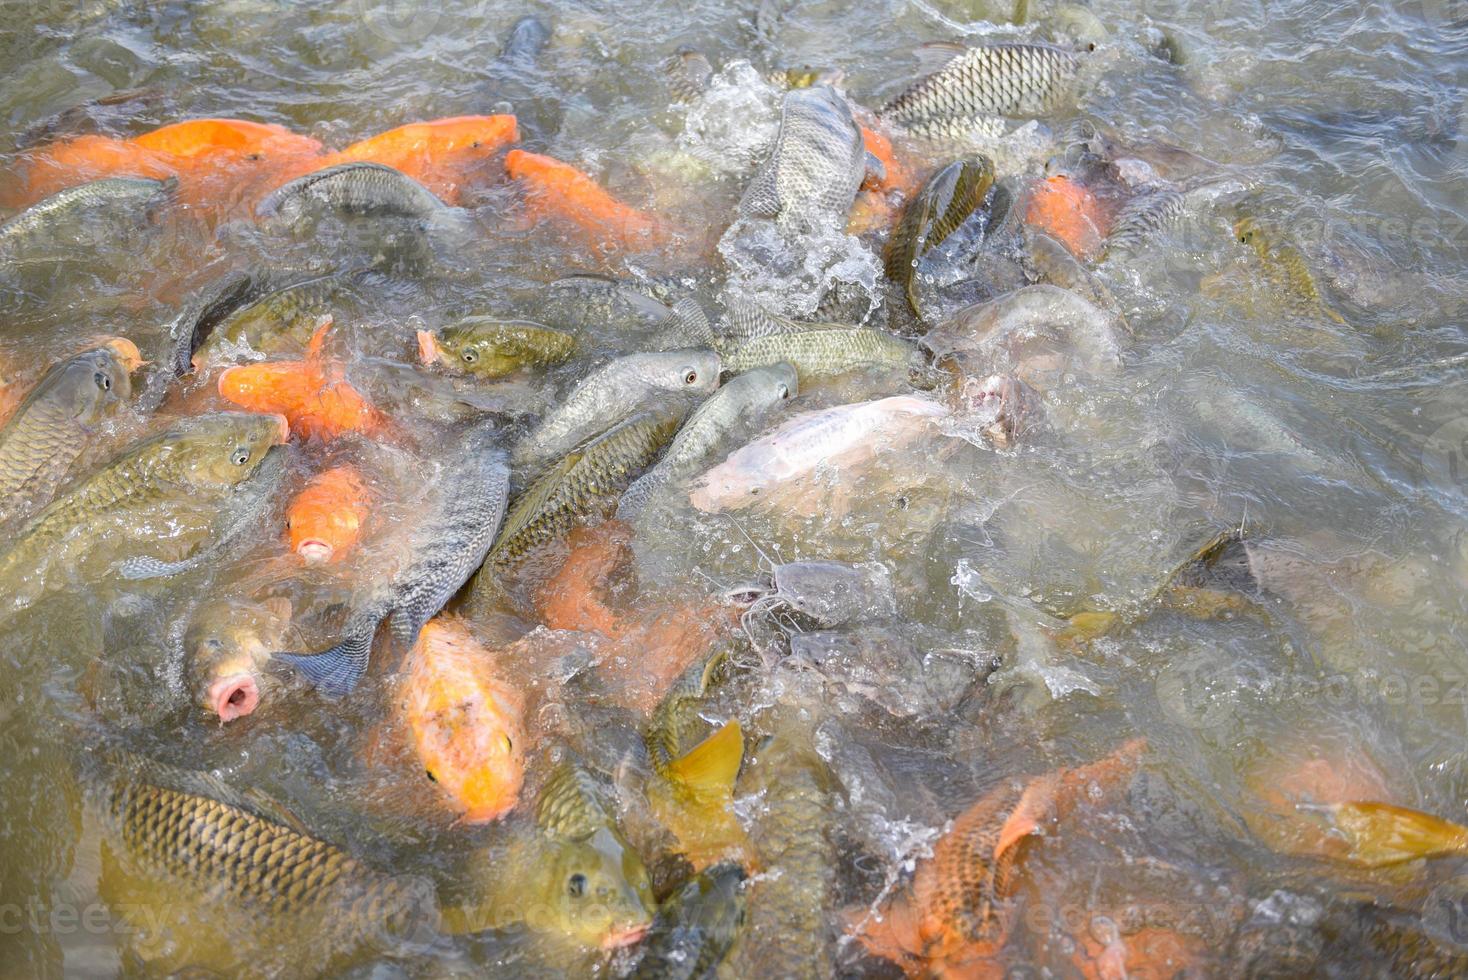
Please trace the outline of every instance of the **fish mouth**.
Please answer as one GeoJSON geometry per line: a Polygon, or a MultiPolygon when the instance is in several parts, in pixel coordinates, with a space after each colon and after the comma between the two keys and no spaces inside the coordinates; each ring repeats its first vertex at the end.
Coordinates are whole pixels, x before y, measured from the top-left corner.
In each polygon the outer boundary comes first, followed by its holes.
{"type": "Polygon", "coordinates": [[[247,674],[236,674],[216,681],[210,685],[207,695],[209,705],[219,718],[221,724],[249,715],[258,707],[260,700],[259,688],[254,676],[247,674]]]}
{"type": "Polygon", "coordinates": [[[641,940],[649,930],[649,924],[639,924],[611,931],[602,941],[602,948],[609,950],[629,946],[641,940]]]}
{"type": "Polygon", "coordinates": [[[334,553],[334,547],[323,539],[311,538],[300,542],[296,549],[298,554],[306,564],[321,564],[329,561],[334,553]]]}
{"type": "Polygon", "coordinates": [[[439,358],[439,351],[435,337],[428,331],[420,330],[416,332],[420,359],[423,364],[428,365],[434,364],[439,358]]]}
{"type": "Polygon", "coordinates": [[[272,417],[276,420],[279,428],[278,439],[275,445],[284,445],[288,443],[290,435],[290,425],[288,420],[284,414],[278,413],[272,413],[272,417]]]}

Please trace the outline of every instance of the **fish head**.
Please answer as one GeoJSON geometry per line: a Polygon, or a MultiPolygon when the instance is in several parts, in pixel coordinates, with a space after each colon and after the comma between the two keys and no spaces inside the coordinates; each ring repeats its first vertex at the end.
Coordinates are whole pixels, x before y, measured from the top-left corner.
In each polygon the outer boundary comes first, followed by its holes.
{"type": "Polygon", "coordinates": [[[321,564],[340,558],[358,539],[369,505],[368,493],[360,473],[353,466],[344,466],[325,471],[312,480],[288,505],[286,515],[287,534],[291,549],[308,564],[321,564]]]}
{"type": "Polygon", "coordinates": [[[771,472],[737,465],[727,461],[710,470],[695,482],[690,493],[690,501],[694,507],[707,513],[716,513],[743,508],[754,504],[775,486],[775,477],[771,472]]]}
{"type": "MultiPolygon", "coordinates": [[[[65,368],[54,394],[65,403],[68,416],[83,426],[89,426],[112,414],[123,402],[130,398],[132,389],[129,363],[119,351],[108,345],[79,355],[65,368]]],[[[137,349],[128,342],[121,341],[129,346],[135,356],[137,349]]]]}
{"type": "Polygon", "coordinates": [[[799,394],[798,373],[793,365],[785,362],[752,369],[739,376],[739,383],[750,391],[753,404],[760,408],[771,407],[794,398],[799,394]]]}
{"type": "Polygon", "coordinates": [[[521,366],[520,359],[497,342],[496,329],[481,323],[463,323],[443,328],[436,334],[420,331],[418,337],[420,358],[424,364],[438,364],[451,371],[489,377],[500,377],[512,373],[521,366]]]}
{"type": "Polygon", "coordinates": [[[543,927],[586,947],[616,948],[638,941],[651,925],[656,905],[648,873],[639,855],[611,827],[601,826],[587,837],[554,840],[541,869],[543,927]]]}
{"type": "Polygon", "coordinates": [[[437,120],[425,125],[430,129],[428,147],[440,161],[446,154],[457,162],[466,162],[491,156],[518,138],[516,117],[511,114],[456,117],[437,120]]]}
{"type": "Polygon", "coordinates": [[[692,394],[707,394],[718,388],[721,365],[719,355],[711,350],[688,349],[672,351],[646,356],[643,376],[651,384],[661,389],[692,394]]]}
{"type": "Polygon", "coordinates": [[[284,361],[233,366],[221,373],[217,383],[219,393],[226,400],[241,407],[255,411],[294,414],[304,411],[306,405],[323,387],[325,380],[317,366],[303,361],[284,361]]]}
{"type": "Polygon", "coordinates": [[[169,446],[170,464],[181,481],[198,489],[235,486],[250,478],[260,467],[272,447],[285,444],[289,435],[289,426],[284,416],[273,414],[254,414],[225,412],[195,420],[193,424],[175,433],[169,446]]]}
{"type": "Polygon", "coordinates": [[[205,604],[195,614],[184,637],[186,683],[194,703],[218,717],[222,724],[250,714],[256,709],[273,682],[264,668],[272,653],[284,647],[291,620],[291,605],[288,599],[272,598],[259,602],[240,600],[218,600],[205,604]]]}
{"type": "MultiPolygon", "coordinates": [[[[460,823],[481,823],[497,819],[516,807],[524,781],[526,736],[519,701],[511,692],[483,676],[477,668],[485,651],[476,646],[464,650],[461,657],[453,648],[434,650],[439,638],[429,636],[435,624],[430,621],[420,638],[420,662],[431,657],[440,663],[425,670],[416,669],[410,678],[405,713],[418,756],[427,777],[462,811],[460,823]]],[[[451,635],[441,642],[453,644],[451,635]]]]}

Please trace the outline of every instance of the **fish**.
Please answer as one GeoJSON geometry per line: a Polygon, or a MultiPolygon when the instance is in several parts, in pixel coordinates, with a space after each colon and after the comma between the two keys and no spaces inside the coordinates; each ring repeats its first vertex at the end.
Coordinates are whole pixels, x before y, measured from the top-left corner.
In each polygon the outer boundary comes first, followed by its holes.
{"type": "Polygon", "coordinates": [[[885,902],[879,913],[864,908],[847,917],[857,939],[870,952],[898,964],[909,976],[964,975],[996,957],[1010,928],[1019,869],[1025,842],[1046,832],[1084,803],[1093,804],[1128,784],[1146,747],[1144,739],[1133,739],[1100,761],[1020,781],[1005,780],[952,820],[950,828],[934,844],[931,856],[920,860],[908,887],[885,902]]]}
{"type": "Polygon", "coordinates": [[[85,183],[56,192],[0,224],[0,260],[11,262],[64,256],[73,253],[81,245],[115,245],[130,233],[152,222],[157,212],[174,198],[177,188],[176,178],[155,179],[128,177],[109,177],[85,183]]]}
{"type": "Polygon", "coordinates": [[[295,133],[279,125],[224,118],[200,118],[167,125],[136,137],[129,142],[146,150],[184,159],[192,159],[223,154],[253,161],[263,161],[274,157],[282,159],[315,156],[323,151],[323,144],[313,138],[295,133]]]}
{"type": "Polygon", "coordinates": [[[409,656],[408,670],[397,694],[398,709],[419,763],[441,797],[460,814],[460,823],[481,823],[501,818],[517,805],[524,778],[526,750],[530,743],[525,724],[523,700],[498,666],[493,653],[477,642],[464,620],[444,614],[425,623],[409,656]]]}
{"type": "Polygon", "coordinates": [[[713,347],[714,334],[706,313],[693,296],[682,296],[671,304],[651,294],[652,288],[641,283],[626,282],[602,275],[580,274],[561,278],[550,283],[544,299],[544,319],[562,329],[578,331],[607,329],[618,333],[647,335],[645,351],[713,347]]]}
{"type": "Polygon", "coordinates": [[[1006,43],[970,47],[942,42],[925,46],[925,51],[950,58],[942,68],[919,79],[889,102],[877,113],[882,119],[918,137],[936,142],[972,144],[975,140],[999,135],[995,123],[1007,117],[1029,118],[1049,114],[1061,104],[1079,67],[1079,58],[1067,50],[1042,44],[1006,43]]]}
{"type": "Polygon", "coordinates": [[[459,905],[446,904],[442,918],[449,933],[465,933],[522,922],[543,934],[586,949],[616,949],[641,940],[652,924],[656,905],[647,869],[602,802],[595,778],[572,760],[557,763],[542,787],[536,803],[534,835],[483,870],[484,894],[459,905]]]}
{"type": "Polygon", "coordinates": [[[1468,852],[1468,827],[1413,809],[1379,801],[1351,801],[1325,804],[1300,804],[1301,809],[1317,814],[1327,822],[1334,835],[1346,841],[1345,852],[1333,856],[1340,860],[1370,868],[1384,867],[1416,860],[1462,855],[1468,852]]]}
{"type": "Polygon", "coordinates": [[[733,976],[820,980],[835,975],[833,929],[829,911],[836,887],[837,851],[831,835],[836,819],[836,780],[811,743],[810,735],[793,721],[780,718],[777,730],[757,749],[739,781],[739,797],[758,801],[750,823],[750,838],[760,867],[769,870],[753,879],[746,899],[748,908],[744,933],[730,954],[728,965],[733,976]]]}
{"type": "MultiPolygon", "coordinates": [[[[193,291],[166,325],[166,356],[162,359],[176,377],[183,377],[193,370],[195,354],[208,342],[213,330],[220,321],[258,296],[264,288],[256,276],[237,270],[231,270],[213,278],[203,287],[193,291]]],[[[152,409],[163,401],[165,385],[151,387],[144,399],[152,409]]]]}
{"type": "Polygon", "coordinates": [[[911,396],[897,396],[799,414],[764,436],[731,454],[726,460],[705,473],[695,485],[689,501],[700,510],[713,513],[747,507],[784,484],[807,478],[820,466],[847,466],[880,450],[899,447],[926,432],[931,422],[949,415],[948,409],[936,402],[911,396]]]}
{"type": "Polygon", "coordinates": [[[286,510],[286,532],[291,549],[307,564],[318,564],[341,560],[352,550],[372,509],[373,500],[361,472],[351,465],[342,465],[318,473],[291,499],[286,510]]]}
{"type": "Polygon", "coordinates": [[[472,316],[434,332],[419,330],[417,334],[420,358],[424,365],[438,365],[453,373],[488,378],[501,378],[526,367],[545,367],[563,363],[575,353],[578,344],[575,336],[531,321],[505,320],[482,316],[472,316]]]}
{"type": "Polygon", "coordinates": [[[1248,246],[1256,255],[1264,273],[1265,281],[1273,292],[1284,299],[1288,310],[1298,316],[1314,319],[1322,318],[1343,325],[1347,322],[1342,315],[1327,304],[1303,254],[1293,244],[1275,239],[1252,217],[1242,217],[1234,224],[1234,233],[1239,243],[1248,246]]]}
{"type": "Polygon", "coordinates": [[[257,354],[277,355],[304,351],[324,319],[330,317],[346,303],[360,300],[353,278],[333,275],[306,279],[264,292],[222,315],[208,330],[208,334],[192,355],[191,364],[195,372],[224,359],[228,352],[246,346],[257,354]]]}
{"type": "Polygon", "coordinates": [[[85,447],[96,427],[117,413],[131,396],[131,374],[144,364],[137,346],[125,338],[116,338],[58,363],[47,372],[0,428],[0,522],[15,517],[23,494],[52,492],[85,447]]]}
{"type": "MultiPolygon", "coordinates": [[[[175,958],[174,969],[190,965],[215,967],[232,976],[247,972],[267,975],[299,969],[312,973],[344,969],[355,960],[410,940],[430,939],[438,925],[435,889],[425,878],[381,871],[313,834],[276,802],[255,791],[237,791],[212,773],[181,769],[115,749],[93,754],[82,762],[87,802],[102,817],[104,889],[114,893],[113,908],[127,914],[187,909],[187,925],[178,911],[174,943],[152,951],[175,958]],[[181,938],[198,934],[186,927],[217,908],[221,916],[193,942],[181,938]]],[[[152,915],[134,925],[159,928],[152,915]]]]}
{"type": "Polygon", "coordinates": [[[285,443],[287,429],[282,416],[219,412],[186,420],[160,433],[135,442],[94,472],[72,483],[14,534],[9,547],[0,556],[0,580],[11,592],[11,609],[23,608],[49,588],[52,568],[68,568],[85,558],[99,543],[142,535],[143,557],[174,552],[181,546],[196,544],[189,532],[160,538],[145,519],[159,506],[167,507],[166,519],[178,530],[200,532],[205,529],[188,526],[189,515],[202,515],[211,527],[230,491],[256,475],[273,446],[285,443]]]}
{"type": "Polygon", "coordinates": [[[692,395],[712,393],[719,385],[720,357],[711,350],[690,349],[656,353],[627,355],[614,360],[587,375],[515,448],[511,460],[518,471],[535,472],[552,460],[563,457],[578,446],[627,416],[641,403],[658,392],[680,392],[692,395]]]}
{"type": "Polygon", "coordinates": [[[527,209],[537,218],[552,218],[584,234],[596,246],[642,249],[668,244],[670,231],[661,220],[622,202],[605,190],[592,178],[571,165],[548,156],[517,149],[505,154],[506,173],[524,188],[527,209]]]}
{"type": "Polygon", "coordinates": [[[905,196],[911,194],[915,188],[913,184],[914,175],[911,169],[905,166],[894,149],[891,139],[883,132],[858,123],[864,146],[868,154],[880,164],[879,170],[868,163],[867,178],[863,185],[864,189],[899,193],[905,196]]]}
{"type": "Polygon", "coordinates": [[[684,750],[684,736],[690,718],[705,698],[712,679],[727,659],[727,646],[687,672],[666,695],[653,714],[644,733],[644,742],[656,776],[648,785],[647,796],[653,815],[677,838],[678,850],[697,872],[723,859],[747,863],[748,840],[734,813],[733,788],[743,759],[744,741],[739,720],[729,719],[692,747],[684,750]]]}
{"type": "Polygon", "coordinates": [[[510,114],[452,117],[404,125],[350,145],[328,157],[327,165],[361,162],[375,163],[392,168],[414,179],[450,205],[458,203],[462,184],[476,166],[519,139],[516,116],[510,114]]]}
{"type": "Polygon", "coordinates": [[[509,472],[504,453],[494,449],[494,427],[488,422],[469,428],[445,448],[444,472],[435,482],[439,490],[437,501],[426,501],[418,520],[397,552],[398,567],[383,575],[364,603],[350,614],[339,643],[317,654],[277,653],[275,659],[298,670],[316,689],[331,698],[349,695],[366,669],[377,629],[387,619],[399,654],[411,647],[425,623],[438,613],[483,562],[500,529],[508,494],[509,472]]]}
{"type": "Polygon", "coordinates": [[[648,472],[634,481],[621,496],[615,516],[622,521],[632,520],[641,515],[651,499],[668,485],[680,483],[695,474],[700,466],[734,428],[762,416],[776,406],[797,396],[799,391],[798,373],[790,364],[781,363],[744,371],[722,386],[697,407],[680,429],[658,463],[648,472]]]}
{"type": "Polygon", "coordinates": [[[746,914],[746,871],[737,864],[726,862],[706,869],[689,879],[663,902],[648,934],[642,943],[642,955],[630,976],[635,980],[712,980],[742,930],[746,914]]]}
{"type": "Polygon", "coordinates": [[[369,434],[384,431],[388,420],[346,380],[342,365],[327,360],[321,353],[330,323],[320,327],[308,345],[306,360],[268,362],[230,367],[220,374],[216,384],[221,397],[234,404],[250,410],[284,415],[292,430],[302,437],[329,440],[347,432],[361,431],[369,434]]]}
{"type": "Polygon", "coordinates": [[[824,228],[842,228],[868,168],[880,173],[882,165],[867,153],[861,132],[845,99],[828,86],[819,85],[790,91],[783,97],[780,122],[773,150],[751,179],[737,207],[741,217],[771,219],[786,237],[796,237],[824,228]]]}
{"type": "Polygon", "coordinates": [[[306,233],[324,215],[331,214],[343,217],[389,218],[415,222],[425,229],[463,227],[464,213],[447,205],[420,183],[394,168],[371,162],[350,162],[328,166],[294,179],[278,187],[259,202],[255,210],[256,219],[268,230],[300,235],[306,233]]]}
{"type": "Polygon", "coordinates": [[[884,252],[884,271],[888,278],[902,288],[910,311],[921,319],[916,285],[918,264],[922,257],[949,237],[982,205],[993,185],[994,173],[992,162],[981,156],[975,159],[955,161],[933,175],[906,206],[884,252]]]}
{"type": "Polygon", "coordinates": [[[708,88],[714,72],[713,66],[705,54],[690,47],[681,47],[664,63],[664,77],[674,101],[679,103],[690,104],[696,101],[708,88]]]}
{"type": "Polygon", "coordinates": [[[920,351],[913,343],[878,329],[834,324],[799,324],[771,314],[765,315],[791,325],[790,330],[726,342],[721,349],[722,368],[736,374],[756,368],[786,363],[796,367],[800,386],[857,371],[885,369],[904,370],[918,367],[921,359],[920,351]]]}
{"type": "Polygon", "coordinates": [[[1085,185],[1065,175],[1054,175],[1033,184],[1028,197],[1024,220],[1029,227],[1037,229],[1059,241],[1078,259],[1088,262],[1102,252],[1104,238],[1106,249],[1111,248],[1107,231],[1114,231],[1095,197],[1085,185]]]}
{"type": "Polygon", "coordinates": [[[639,410],[561,459],[516,497],[498,537],[471,589],[471,601],[476,597],[481,601],[493,592],[493,578],[503,566],[516,562],[538,547],[558,539],[575,524],[600,515],[636,475],[646,468],[673,436],[688,412],[681,400],[667,399],[639,410]]]}
{"type": "Polygon", "coordinates": [[[259,601],[243,598],[211,599],[193,612],[183,639],[185,685],[195,705],[217,716],[221,725],[255,712],[275,681],[265,668],[273,651],[282,647],[291,635],[292,605],[288,598],[272,597],[259,601]]]}

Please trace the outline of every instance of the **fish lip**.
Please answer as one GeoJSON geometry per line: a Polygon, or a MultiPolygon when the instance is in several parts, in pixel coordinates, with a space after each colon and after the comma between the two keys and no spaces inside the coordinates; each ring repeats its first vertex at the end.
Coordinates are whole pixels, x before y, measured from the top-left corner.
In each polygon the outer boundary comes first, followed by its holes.
{"type": "Polygon", "coordinates": [[[334,553],[334,548],[330,543],[318,538],[309,538],[300,542],[295,549],[298,554],[306,564],[322,564],[330,561],[334,553]]]}
{"type": "Polygon", "coordinates": [[[610,932],[602,941],[602,947],[609,950],[629,946],[643,939],[650,929],[650,925],[644,923],[610,932]]]}
{"type": "Polygon", "coordinates": [[[424,330],[418,330],[416,334],[420,359],[423,364],[430,365],[436,362],[440,355],[436,339],[431,332],[424,330]]]}
{"type": "Polygon", "coordinates": [[[219,717],[221,725],[250,714],[258,707],[260,700],[259,686],[253,675],[241,673],[228,676],[215,681],[209,686],[206,697],[211,710],[219,717]]]}
{"type": "Polygon", "coordinates": [[[284,445],[288,442],[290,435],[290,425],[288,420],[284,414],[278,413],[271,413],[271,416],[276,420],[279,427],[278,438],[275,445],[284,445]]]}

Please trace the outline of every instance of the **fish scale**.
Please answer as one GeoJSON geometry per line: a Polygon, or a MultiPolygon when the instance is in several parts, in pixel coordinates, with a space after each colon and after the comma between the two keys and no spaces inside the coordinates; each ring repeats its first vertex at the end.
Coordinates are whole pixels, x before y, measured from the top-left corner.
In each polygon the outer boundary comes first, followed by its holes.
{"type": "Polygon", "coordinates": [[[1015,43],[970,47],[957,54],[946,66],[919,80],[891,101],[880,112],[881,117],[918,135],[928,137],[959,137],[1000,117],[1030,117],[1044,115],[1057,107],[1080,62],[1074,54],[1048,45],[1015,43]]]}
{"type": "Polygon", "coordinates": [[[867,152],[859,129],[844,98],[828,87],[819,85],[791,91],[785,95],[774,150],[756,172],[740,202],[739,211],[742,216],[774,219],[782,230],[804,231],[812,227],[841,225],[854,200],[866,170],[867,152]]]}
{"type": "Polygon", "coordinates": [[[865,327],[844,327],[824,326],[798,332],[767,335],[733,343],[722,356],[725,370],[736,373],[785,362],[796,367],[800,384],[860,369],[881,367],[896,368],[906,367],[912,362],[916,348],[908,342],[879,330],[865,327]]]}
{"type": "Polygon", "coordinates": [[[85,183],[59,191],[0,224],[0,255],[9,255],[47,236],[61,223],[97,211],[110,220],[136,222],[138,214],[147,215],[150,210],[171,198],[177,187],[177,178],[161,180],[131,177],[111,177],[85,183]]]}
{"type": "Polygon", "coordinates": [[[955,232],[983,202],[994,183],[993,164],[986,158],[980,157],[974,161],[955,161],[928,180],[904,211],[889,241],[884,257],[884,271],[888,278],[902,287],[910,310],[921,317],[916,288],[916,271],[919,260],[955,232]]]}

